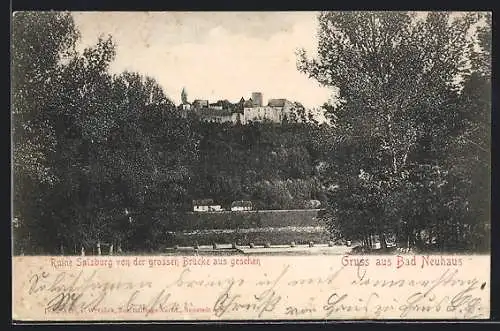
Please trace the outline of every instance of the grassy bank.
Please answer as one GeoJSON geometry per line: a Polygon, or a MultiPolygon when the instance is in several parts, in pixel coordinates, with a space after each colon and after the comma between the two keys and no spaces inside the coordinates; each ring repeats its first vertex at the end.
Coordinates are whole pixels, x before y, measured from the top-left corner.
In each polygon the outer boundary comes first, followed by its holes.
{"type": "Polygon", "coordinates": [[[293,226],[297,227],[318,226],[323,226],[318,220],[319,209],[303,209],[301,210],[271,210],[249,211],[233,211],[211,212],[188,212],[178,216],[179,221],[178,228],[184,230],[219,229],[238,229],[268,227],[282,227],[293,226]]]}
{"type": "Polygon", "coordinates": [[[200,245],[209,245],[213,243],[221,243],[226,244],[235,243],[238,245],[248,245],[253,242],[256,245],[264,245],[268,243],[272,245],[289,244],[294,241],[297,244],[306,244],[310,242],[319,243],[327,243],[329,239],[329,235],[325,229],[321,227],[280,227],[278,228],[259,228],[226,230],[202,230],[186,232],[176,232],[170,234],[172,241],[181,246],[192,246],[196,243],[200,245]]]}

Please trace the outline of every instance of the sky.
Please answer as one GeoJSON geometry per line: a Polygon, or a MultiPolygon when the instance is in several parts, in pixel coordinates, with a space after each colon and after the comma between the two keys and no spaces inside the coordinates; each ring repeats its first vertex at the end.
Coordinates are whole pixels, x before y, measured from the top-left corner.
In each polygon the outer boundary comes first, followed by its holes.
{"type": "Polygon", "coordinates": [[[284,98],[302,103],[308,108],[318,107],[332,98],[332,90],[321,86],[314,80],[297,71],[295,50],[303,47],[310,55],[314,55],[317,44],[317,13],[313,12],[73,12],[75,22],[81,34],[80,49],[96,44],[99,36],[111,35],[116,44],[116,57],[109,70],[117,73],[127,70],[141,73],[155,78],[163,88],[168,97],[179,104],[182,87],[186,89],[189,101],[196,99],[208,99],[211,103],[223,98],[236,103],[242,97],[248,99],[252,92],[262,92],[265,104],[270,98],[284,98]]]}

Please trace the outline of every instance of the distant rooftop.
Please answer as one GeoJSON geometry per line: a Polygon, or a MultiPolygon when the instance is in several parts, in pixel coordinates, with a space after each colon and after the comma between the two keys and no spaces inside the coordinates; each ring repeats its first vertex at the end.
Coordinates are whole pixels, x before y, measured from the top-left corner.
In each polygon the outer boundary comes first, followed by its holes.
{"type": "MultiPolygon", "coordinates": [[[[211,103],[205,99],[195,99],[191,104],[196,108],[204,108],[203,112],[199,115],[214,116],[227,116],[231,115],[227,112],[223,112],[219,109],[213,109],[214,107],[220,108],[231,111],[232,113],[236,112],[241,111],[245,108],[252,108],[257,106],[252,98],[246,100],[241,96],[240,100],[234,103],[226,99],[221,100],[211,103]],[[212,108],[208,113],[206,108],[212,108]]],[[[292,104],[292,102],[284,98],[275,98],[273,99],[269,99],[267,106],[272,107],[283,108],[287,104],[292,104]]]]}
{"type": "Polygon", "coordinates": [[[222,109],[206,108],[199,112],[199,116],[204,117],[224,116],[231,116],[233,112],[229,109],[222,109]]]}
{"type": "Polygon", "coordinates": [[[290,102],[286,99],[281,98],[279,99],[270,99],[268,102],[268,106],[275,107],[284,107],[284,105],[288,102],[290,102]]]}
{"type": "Polygon", "coordinates": [[[251,98],[249,99],[245,101],[244,100],[243,106],[246,108],[253,107],[253,102],[251,98]]]}
{"type": "Polygon", "coordinates": [[[251,201],[243,200],[239,200],[241,201],[236,201],[232,202],[231,207],[252,207],[252,203],[251,201]]]}

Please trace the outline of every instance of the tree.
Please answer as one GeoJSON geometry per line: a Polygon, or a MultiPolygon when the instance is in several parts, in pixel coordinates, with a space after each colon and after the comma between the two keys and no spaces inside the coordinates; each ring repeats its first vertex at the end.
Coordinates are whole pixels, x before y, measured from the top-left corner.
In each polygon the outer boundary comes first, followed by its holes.
{"type": "MultiPolygon", "coordinates": [[[[108,155],[106,147],[111,134],[117,125],[117,105],[113,103],[109,96],[112,95],[112,77],[108,73],[108,68],[115,55],[115,46],[111,38],[99,38],[95,46],[86,48],[82,54],[78,54],[72,58],[64,69],[60,78],[62,88],[59,92],[58,102],[53,119],[56,124],[56,132],[58,140],[58,147],[57,154],[53,155],[54,162],[58,165],[59,175],[63,180],[57,190],[71,199],[67,204],[73,211],[72,217],[77,223],[68,230],[76,235],[77,243],[70,243],[77,246],[93,247],[105,237],[108,231],[109,216],[104,205],[108,202],[103,192],[110,184],[112,174],[106,171],[105,160],[108,155]],[[73,160],[65,163],[64,160],[73,160]]],[[[65,231],[57,231],[62,240],[72,237],[65,231]]],[[[56,218],[60,225],[65,220],[56,218]]]]}
{"type": "Polygon", "coordinates": [[[55,141],[52,133],[50,124],[42,115],[57,96],[57,90],[58,86],[55,80],[64,61],[75,54],[75,43],[78,37],[72,18],[69,13],[33,12],[18,12],[13,15],[12,36],[12,102],[13,130],[13,149],[16,151],[13,156],[14,166],[16,174],[29,176],[33,180],[37,180],[44,183],[51,183],[54,179],[52,173],[46,162],[47,154],[53,149],[55,141]]]}
{"type": "Polygon", "coordinates": [[[14,16],[13,47],[13,97],[14,169],[14,214],[20,222],[16,234],[25,236],[27,249],[39,247],[47,252],[66,251],[69,246],[75,254],[81,246],[90,247],[103,240],[122,242],[133,234],[134,229],[125,213],[126,208],[142,207],[146,216],[142,217],[146,228],[151,229],[152,222],[146,218],[161,210],[170,210],[171,202],[179,204],[185,180],[190,176],[186,166],[194,150],[187,123],[174,114],[174,106],[154,79],[131,73],[114,76],[107,71],[115,55],[115,46],[111,38],[99,38],[96,44],[80,53],[74,51],[78,36],[71,14],[65,13],[38,13],[18,13],[14,16]],[[169,156],[160,159],[158,155],[161,150],[169,156]],[[164,204],[160,210],[158,203],[164,204]]]}
{"type": "MultiPolygon", "coordinates": [[[[462,88],[457,109],[459,113],[459,124],[460,130],[449,145],[446,162],[449,168],[450,179],[448,184],[455,189],[450,189],[451,200],[450,198],[449,208],[462,218],[462,224],[471,229],[464,239],[483,251],[489,249],[490,204],[491,154],[490,150],[491,138],[491,13],[484,13],[482,18],[475,32],[475,43],[472,47],[471,54],[470,69],[464,73],[462,88]]],[[[461,230],[456,236],[463,237],[461,230]]]]}
{"type": "MultiPolygon", "coordinates": [[[[457,135],[455,122],[459,83],[457,79],[466,67],[472,41],[468,39],[468,33],[479,18],[475,14],[466,14],[451,18],[450,13],[434,12],[422,16],[404,12],[324,12],[319,15],[319,31],[318,58],[309,60],[303,50],[299,52],[298,69],[326,86],[339,91],[340,106],[335,107],[334,133],[339,138],[333,161],[336,165],[340,189],[336,191],[333,209],[347,211],[352,209],[346,199],[352,199],[350,192],[356,187],[365,187],[359,195],[358,206],[371,206],[370,215],[364,217],[364,224],[383,237],[386,230],[395,231],[402,223],[413,226],[407,231],[411,237],[419,228],[418,221],[403,213],[406,207],[405,202],[411,201],[407,194],[409,185],[417,185],[415,174],[428,164],[441,168],[443,160],[442,152],[449,141],[457,135]],[[361,186],[354,179],[362,169],[370,179],[361,186]],[[396,192],[403,189],[398,200],[386,199],[386,192],[396,192]]],[[[433,191],[437,192],[437,181],[429,181],[433,191]]]]}
{"type": "MultiPolygon", "coordinates": [[[[172,229],[176,222],[175,212],[185,207],[186,202],[187,186],[191,177],[191,166],[197,158],[196,137],[193,133],[188,120],[181,118],[175,110],[175,105],[167,97],[158,83],[152,78],[135,73],[125,72],[113,78],[112,103],[117,105],[116,124],[107,146],[106,168],[114,175],[113,180],[114,189],[109,191],[124,193],[117,201],[120,210],[129,210],[133,215],[134,222],[129,226],[130,232],[127,236],[123,231],[116,231],[112,240],[126,244],[129,248],[139,249],[155,247],[162,236],[158,237],[156,231],[172,229]]],[[[114,216],[115,223],[122,223],[118,214],[114,216]]],[[[120,228],[119,224],[114,227],[120,228]]]]}
{"type": "MultiPolygon", "coordinates": [[[[67,13],[43,12],[17,12],[13,15],[12,26],[12,113],[14,210],[12,215],[20,219],[23,232],[31,242],[32,250],[42,247],[51,247],[50,241],[52,228],[44,222],[49,216],[46,211],[47,192],[51,191],[58,180],[54,164],[50,162],[50,155],[55,151],[57,142],[51,122],[47,116],[52,105],[57,103],[59,84],[57,79],[65,62],[75,54],[75,45],[78,35],[71,15],[67,13]]],[[[16,236],[16,241],[23,239],[16,236]]]]}

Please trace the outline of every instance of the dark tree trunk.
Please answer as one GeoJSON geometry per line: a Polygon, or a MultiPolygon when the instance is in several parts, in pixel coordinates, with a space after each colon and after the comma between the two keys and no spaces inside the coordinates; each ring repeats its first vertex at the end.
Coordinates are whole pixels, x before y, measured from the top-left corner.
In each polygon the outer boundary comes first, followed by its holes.
{"type": "Polygon", "coordinates": [[[439,219],[438,228],[437,241],[439,249],[442,253],[443,249],[443,226],[441,221],[439,219]]]}
{"type": "Polygon", "coordinates": [[[422,241],[421,230],[417,230],[419,229],[415,230],[415,246],[418,247],[422,247],[422,241]]]}
{"type": "Polygon", "coordinates": [[[381,244],[381,248],[385,250],[387,249],[387,245],[385,236],[383,232],[381,231],[379,231],[379,239],[381,244]]]}

